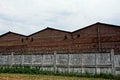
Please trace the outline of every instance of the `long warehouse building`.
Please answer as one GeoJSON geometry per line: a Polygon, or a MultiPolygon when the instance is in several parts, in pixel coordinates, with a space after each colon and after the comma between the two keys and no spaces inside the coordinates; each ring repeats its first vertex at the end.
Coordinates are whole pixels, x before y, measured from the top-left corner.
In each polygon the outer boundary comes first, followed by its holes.
{"type": "Polygon", "coordinates": [[[102,23],[97,23],[93,24],[78,30],[71,32],[61,30],[50,28],[48,27],[42,30],[32,34],[28,36],[27,36],[12,32],[8,32],[4,34],[0,35],[0,53],[2,54],[6,54],[14,52],[16,54],[35,54],[48,53],[52,53],[55,51],[58,53],[81,53],[88,52],[86,53],[93,52],[110,52],[111,49],[114,49],[115,53],[120,53],[120,26],[108,24],[102,23]]]}

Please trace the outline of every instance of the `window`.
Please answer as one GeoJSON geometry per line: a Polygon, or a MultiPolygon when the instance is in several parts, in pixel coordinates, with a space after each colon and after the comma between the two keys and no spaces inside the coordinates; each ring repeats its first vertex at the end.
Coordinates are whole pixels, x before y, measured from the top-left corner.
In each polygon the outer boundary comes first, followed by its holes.
{"type": "Polygon", "coordinates": [[[33,42],[33,38],[31,38],[31,42],[33,42]]]}
{"type": "Polygon", "coordinates": [[[26,37],[26,40],[28,40],[28,37],[26,37]]]}
{"type": "Polygon", "coordinates": [[[21,40],[22,44],[24,40],[22,38],[21,40]]]}
{"type": "Polygon", "coordinates": [[[77,34],[77,38],[81,37],[80,36],[80,34],[77,34]]]}
{"type": "Polygon", "coordinates": [[[67,36],[65,34],[64,39],[67,39],[67,36]]]}

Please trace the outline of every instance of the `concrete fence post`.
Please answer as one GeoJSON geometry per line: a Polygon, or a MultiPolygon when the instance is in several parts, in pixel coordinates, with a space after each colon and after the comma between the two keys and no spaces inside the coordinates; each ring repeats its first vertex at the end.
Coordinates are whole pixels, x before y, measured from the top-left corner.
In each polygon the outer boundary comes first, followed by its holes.
{"type": "Polygon", "coordinates": [[[98,66],[97,68],[98,62],[98,58],[97,54],[99,53],[95,53],[95,74],[99,73],[98,72],[97,70],[98,66]]]}
{"type": "Polygon", "coordinates": [[[43,70],[44,58],[44,54],[41,54],[41,69],[43,70]]]}
{"type": "Polygon", "coordinates": [[[68,68],[68,72],[70,72],[70,54],[68,52],[68,60],[67,64],[68,68]]]}
{"type": "Polygon", "coordinates": [[[3,54],[3,65],[7,64],[5,62],[5,56],[3,54]]]}
{"type": "Polygon", "coordinates": [[[112,73],[115,74],[115,68],[114,55],[114,49],[111,49],[111,57],[112,69],[112,73]]]}
{"type": "Polygon", "coordinates": [[[83,54],[81,54],[81,75],[83,72],[83,54]]]}
{"type": "Polygon", "coordinates": [[[12,52],[11,55],[11,63],[10,67],[12,67],[14,63],[14,52],[12,52]]]}
{"type": "Polygon", "coordinates": [[[21,64],[23,68],[24,65],[24,54],[20,55],[22,56],[21,59],[21,64]]]}
{"type": "Polygon", "coordinates": [[[53,64],[54,68],[54,72],[56,72],[56,67],[57,69],[56,64],[56,57],[57,53],[58,52],[54,51],[54,60],[53,64]]]}
{"type": "Polygon", "coordinates": [[[3,62],[2,57],[2,53],[0,53],[1,60],[0,65],[1,68],[3,62]]]}
{"type": "Polygon", "coordinates": [[[31,67],[32,69],[34,62],[33,64],[34,60],[33,53],[31,56],[31,67]]]}

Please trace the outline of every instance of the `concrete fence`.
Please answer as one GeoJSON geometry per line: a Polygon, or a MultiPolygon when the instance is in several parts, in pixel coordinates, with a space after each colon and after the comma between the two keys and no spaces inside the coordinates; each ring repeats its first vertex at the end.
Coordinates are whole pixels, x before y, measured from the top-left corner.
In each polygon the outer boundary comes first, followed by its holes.
{"type": "Polygon", "coordinates": [[[72,53],[74,54],[68,53],[65,54],[61,53],[57,53],[56,51],[52,54],[17,54],[13,53],[9,54],[0,54],[0,66],[11,66],[9,67],[16,66],[25,66],[38,67],[44,70],[57,71],[57,70],[60,71],[76,72],[83,73],[87,72],[90,73],[108,73],[119,74],[120,72],[120,55],[116,55],[114,54],[114,50],[110,50],[112,51],[109,53],[72,53]]]}

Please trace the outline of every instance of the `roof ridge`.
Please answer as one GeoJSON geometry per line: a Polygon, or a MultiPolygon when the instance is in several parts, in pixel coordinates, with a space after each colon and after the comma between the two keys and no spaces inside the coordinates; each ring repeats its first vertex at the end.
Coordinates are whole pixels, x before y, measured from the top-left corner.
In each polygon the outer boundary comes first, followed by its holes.
{"type": "Polygon", "coordinates": [[[104,25],[106,25],[114,27],[119,27],[120,29],[120,26],[111,24],[104,23],[98,22],[95,23],[90,25],[89,25],[80,29],[73,31],[72,33],[85,29],[91,26],[99,24],[104,25]]]}
{"type": "Polygon", "coordinates": [[[17,35],[23,36],[26,37],[28,36],[21,34],[10,31],[7,31],[9,32],[4,33],[1,35],[0,36],[1,37],[10,33],[17,35]]]}
{"type": "Polygon", "coordinates": [[[32,34],[28,35],[28,37],[38,33],[48,29],[59,31],[69,33],[71,34],[71,32],[62,30],[49,27],[47,27],[43,29],[32,34]]]}

